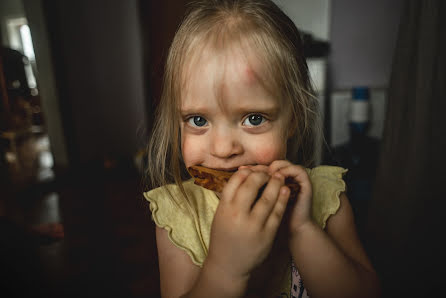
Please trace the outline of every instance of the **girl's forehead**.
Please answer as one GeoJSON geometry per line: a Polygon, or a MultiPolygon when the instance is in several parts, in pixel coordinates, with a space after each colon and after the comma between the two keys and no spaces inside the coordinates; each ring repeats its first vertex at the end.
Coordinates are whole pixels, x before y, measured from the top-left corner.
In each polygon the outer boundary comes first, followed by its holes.
{"type": "Polygon", "coordinates": [[[238,44],[234,44],[220,48],[213,45],[209,45],[198,47],[190,53],[186,59],[185,68],[188,72],[199,71],[199,68],[206,67],[210,61],[217,61],[221,66],[220,70],[224,70],[229,67],[243,68],[247,70],[249,69],[253,72],[262,72],[259,53],[252,48],[251,46],[238,44]]]}
{"type": "Polygon", "coordinates": [[[225,53],[209,51],[201,53],[200,58],[190,64],[189,74],[186,80],[186,84],[182,91],[179,107],[183,114],[188,114],[194,112],[198,112],[203,114],[212,113],[217,113],[238,115],[249,110],[269,111],[272,115],[283,108],[283,102],[278,94],[271,92],[266,88],[261,75],[263,65],[259,61],[256,56],[249,53],[244,52],[239,48],[225,53]]]}
{"type": "Polygon", "coordinates": [[[215,87],[224,87],[233,84],[243,84],[247,86],[256,85],[262,85],[267,91],[271,89],[267,82],[271,82],[272,80],[267,71],[262,56],[253,47],[248,44],[244,45],[237,43],[221,48],[210,45],[199,47],[191,52],[186,57],[182,75],[182,93],[190,89],[195,84],[200,84],[204,81],[212,80],[215,87]]]}

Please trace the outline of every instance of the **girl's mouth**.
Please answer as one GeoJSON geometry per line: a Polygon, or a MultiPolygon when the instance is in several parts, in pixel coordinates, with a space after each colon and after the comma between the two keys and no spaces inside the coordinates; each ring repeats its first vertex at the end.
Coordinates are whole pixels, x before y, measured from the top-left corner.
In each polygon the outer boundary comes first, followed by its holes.
{"type": "Polygon", "coordinates": [[[236,172],[238,169],[238,167],[235,167],[231,168],[211,168],[217,171],[232,172],[236,172]]]}

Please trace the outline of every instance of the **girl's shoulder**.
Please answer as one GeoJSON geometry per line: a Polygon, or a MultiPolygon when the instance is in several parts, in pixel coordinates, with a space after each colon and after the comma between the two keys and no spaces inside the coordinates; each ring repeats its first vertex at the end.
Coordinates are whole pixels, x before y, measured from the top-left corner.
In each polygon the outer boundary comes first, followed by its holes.
{"type": "Polygon", "coordinates": [[[143,194],[146,199],[150,202],[153,207],[157,206],[169,209],[169,210],[173,209],[177,212],[190,212],[191,208],[198,212],[201,208],[205,208],[209,205],[215,205],[218,203],[218,199],[213,192],[196,185],[194,183],[193,178],[182,183],[183,190],[187,197],[185,197],[179,186],[175,184],[170,184],[153,189],[143,194]],[[202,199],[206,198],[206,200],[202,199]]]}
{"type": "Polygon", "coordinates": [[[321,165],[313,168],[307,168],[306,170],[310,177],[310,178],[314,179],[318,179],[323,177],[325,178],[338,180],[343,178],[343,177],[348,170],[349,169],[341,168],[343,167],[325,165],[321,165]]]}
{"type": "Polygon", "coordinates": [[[190,256],[194,264],[201,266],[205,258],[208,246],[210,235],[210,228],[216,208],[218,204],[218,199],[214,193],[194,184],[192,179],[182,183],[182,185],[187,197],[183,196],[179,186],[172,184],[160,187],[144,193],[144,197],[149,201],[153,220],[158,227],[165,229],[168,233],[169,238],[174,245],[183,250],[190,256]]]}
{"type": "Polygon", "coordinates": [[[341,193],[346,191],[346,185],[343,179],[343,177],[348,170],[340,167],[332,166],[320,166],[310,169],[306,169],[311,181],[313,189],[313,202],[312,215],[317,224],[323,228],[324,228],[329,217],[337,212],[340,206],[340,197],[341,193]]]}

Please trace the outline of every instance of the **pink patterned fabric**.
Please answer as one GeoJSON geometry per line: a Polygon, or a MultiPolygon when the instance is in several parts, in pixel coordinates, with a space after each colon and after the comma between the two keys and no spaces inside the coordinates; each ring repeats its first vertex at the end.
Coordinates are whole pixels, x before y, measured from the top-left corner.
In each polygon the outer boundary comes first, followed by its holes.
{"type": "Polygon", "coordinates": [[[297,268],[293,261],[292,265],[291,276],[291,283],[292,281],[291,288],[291,292],[290,297],[295,298],[306,298],[310,297],[307,291],[304,286],[303,281],[299,273],[297,268]]]}

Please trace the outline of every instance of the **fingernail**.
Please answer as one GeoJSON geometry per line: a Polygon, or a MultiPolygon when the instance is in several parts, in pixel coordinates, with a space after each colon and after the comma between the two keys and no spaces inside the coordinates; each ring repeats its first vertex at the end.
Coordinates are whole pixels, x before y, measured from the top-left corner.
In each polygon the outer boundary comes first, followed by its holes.
{"type": "Polygon", "coordinates": [[[276,173],[275,172],[273,176],[279,179],[283,179],[285,177],[283,175],[277,172],[276,173]]]}
{"type": "Polygon", "coordinates": [[[289,191],[288,187],[282,187],[281,190],[281,194],[283,195],[287,195],[289,191]]]}

